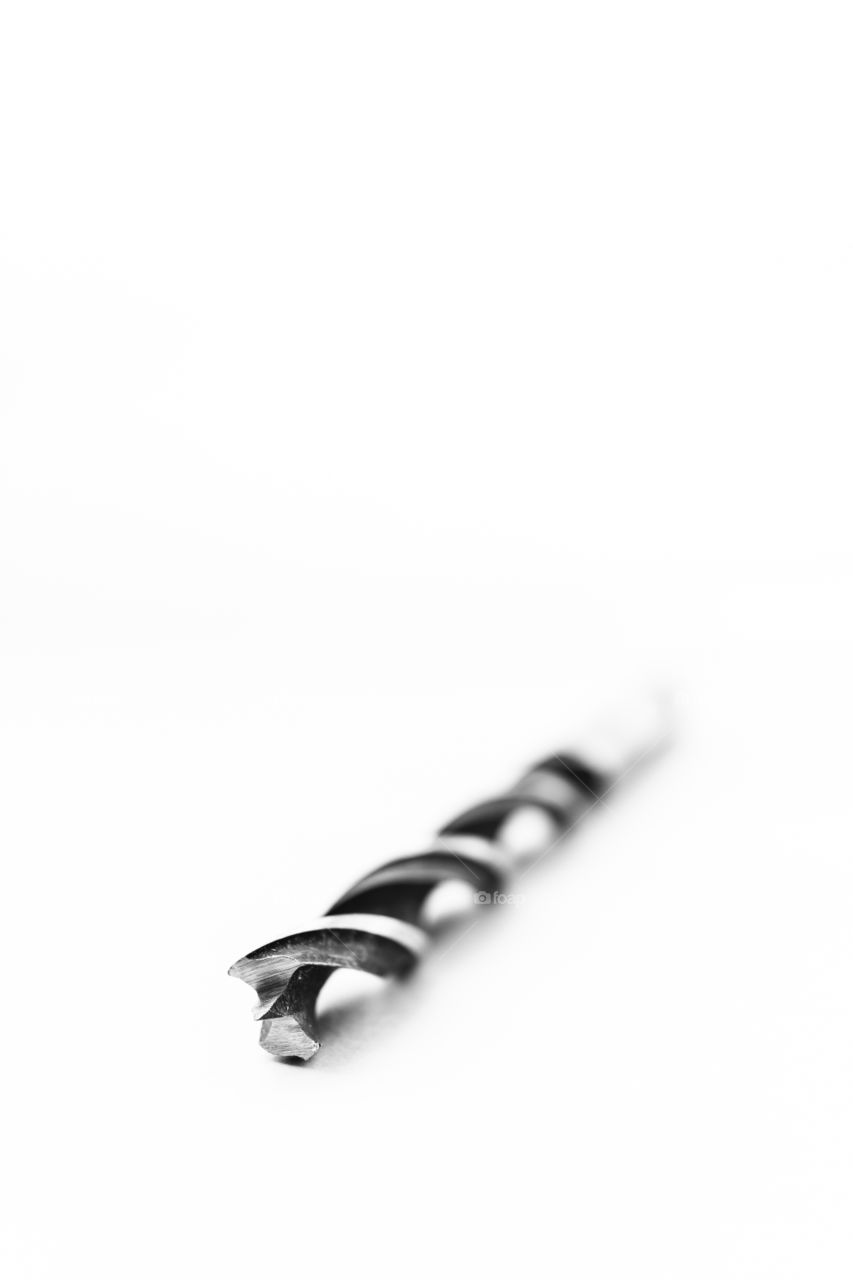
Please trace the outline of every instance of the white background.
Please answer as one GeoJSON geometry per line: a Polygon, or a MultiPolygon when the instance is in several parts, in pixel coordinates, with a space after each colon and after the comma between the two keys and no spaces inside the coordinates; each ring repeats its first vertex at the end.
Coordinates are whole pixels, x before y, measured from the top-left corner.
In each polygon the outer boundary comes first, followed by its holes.
{"type": "Polygon", "coordinates": [[[4,5],[0,41],[0,574],[0,834],[2,849],[4,1250],[9,1277],[498,1274],[848,1279],[853,1261],[851,697],[850,379],[853,80],[849,5],[816,3],[210,3],[4,5]],[[439,947],[411,984],[352,1006],[309,1068],[280,1066],[257,1048],[249,990],[225,976],[236,957],[319,914],[354,877],[391,854],[410,851],[458,807],[499,787],[627,690],[666,683],[679,705],[676,743],[523,882],[524,899],[439,947]]]}

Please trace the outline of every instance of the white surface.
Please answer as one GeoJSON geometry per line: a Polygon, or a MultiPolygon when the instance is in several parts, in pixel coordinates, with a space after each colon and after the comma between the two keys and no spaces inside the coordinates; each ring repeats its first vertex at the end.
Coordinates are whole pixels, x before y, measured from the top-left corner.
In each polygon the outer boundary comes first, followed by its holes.
{"type": "Polygon", "coordinates": [[[6,1274],[45,1277],[540,1273],[596,1277],[850,1277],[851,1140],[850,485],[851,103],[849,8],[840,5],[200,5],[7,5],[0,42],[1,159],[0,737],[6,1274]],[[308,1069],[278,1067],[257,1048],[249,991],[224,975],[232,960],[316,914],[377,859],[410,849],[460,805],[490,791],[627,689],[665,679],[678,691],[678,744],[516,887],[525,896],[436,951],[409,990],[390,988],[351,1016],[308,1069]]]}

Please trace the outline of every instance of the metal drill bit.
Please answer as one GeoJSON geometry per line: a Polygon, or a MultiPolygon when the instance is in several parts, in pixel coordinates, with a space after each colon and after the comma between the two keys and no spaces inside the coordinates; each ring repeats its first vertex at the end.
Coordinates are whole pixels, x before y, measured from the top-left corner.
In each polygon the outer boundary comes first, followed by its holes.
{"type": "Polygon", "coordinates": [[[317,997],[328,977],[338,968],[354,969],[384,977],[398,976],[411,968],[428,948],[431,936],[421,924],[426,899],[439,884],[451,880],[471,884],[480,903],[498,898],[524,860],[537,861],[634,767],[661,745],[667,735],[661,703],[647,704],[631,719],[623,715],[615,725],[601,725],[576,749],[556,752],[535,764],[512,787],[462,812],[443,826],[431,846],[415,854],[394,858],[355,882],[318,921],[247,954],[228,971],[254,988],[259,999],[254,1015],[261,1023],[260,1045],[277,1057],[308,1060],[320,1049],[315,1012],[317,997]],[[549,821],[549,833],[521,858],[507,838],[513,816],[530,809],[541,811],[549,821]]]}

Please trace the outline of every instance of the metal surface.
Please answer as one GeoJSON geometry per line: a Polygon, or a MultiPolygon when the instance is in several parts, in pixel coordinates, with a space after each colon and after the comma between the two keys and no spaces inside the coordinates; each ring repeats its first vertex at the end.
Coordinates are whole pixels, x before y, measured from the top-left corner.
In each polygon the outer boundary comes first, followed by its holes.
{"type": "Polygon", "coordinates": [[[236,962],[228,972],[254,987],[259,1000],[254,1014],[261,1024],[260,1044],[275,1057],[309,1060],[320,1047],[315,1009],[318,994],[333,971],[342,967],[393,978],[414,966],[431,941],[423,922],[425,903],[435,887],[450,880],[471,884],[479,902],[495,900],[521,863],[506,836],[515,815],[536,809],[548,819],[538,848],[526,850],[526,858],[539,857],[665,738],[659,706],[651,717],[641,717],[639,726],[629,721],[591,736],[584,749],[555,753],[530,768],[513,787],[462,812],[442,827],[431,847],[408,856],[393,858],[357,881],[332,904],[321,920],[256,950],[236,962]]]}

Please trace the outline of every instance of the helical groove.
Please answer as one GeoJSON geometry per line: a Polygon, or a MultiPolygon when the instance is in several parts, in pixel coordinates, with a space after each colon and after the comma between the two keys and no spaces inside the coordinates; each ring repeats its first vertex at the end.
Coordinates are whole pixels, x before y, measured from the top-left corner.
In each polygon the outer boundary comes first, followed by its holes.
{"type": "Polygon", "coordinates": [[[424,922],[426,901],[439,885],[452,880],[468,884],[479,903],[498,901],[521,861],[504,837],[512,818],[523,810],[539,810],[550,822],[539,848],[525,852],[536,859],[562,838],[585,812],[596,805],[635,761],[651,752],[647,734],[639,741],[610,751],[606,764],[583,751],[557,752],[531,766],[512,787],[462,811],[443,826],[426,849],[389,860],[354,882],[331,906],[319,920],[245,955],[228,972],[253,987],[259,999],[253,1015],[261,1024],[260,1044],[272,1055],[286,1059],[310,1059],[320,1047],[315,1005],[324,983],[336,969],[353,969],[383,977],[396,977],[411,969],[428,949],[431,934],[424,922]]]}

